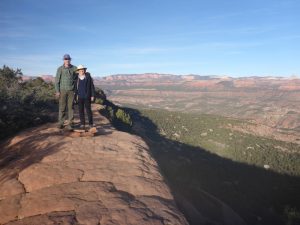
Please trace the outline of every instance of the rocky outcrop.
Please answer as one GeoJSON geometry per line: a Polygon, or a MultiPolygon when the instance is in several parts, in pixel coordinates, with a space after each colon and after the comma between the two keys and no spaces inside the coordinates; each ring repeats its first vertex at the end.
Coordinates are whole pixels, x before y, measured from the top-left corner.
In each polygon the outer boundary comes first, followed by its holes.
{"type": "Polygon", "coordinates": [[[48,124],[35,128],[29,129],[8,140],[0,146],[0,224],[28,224],[32,225],[49,224],[170,224],[187,224],[186,220],[177,208],[172,195],[162,176],[159,171],[156,161],[151,157],[148,147],[140,137],[115,130],[110,124],[107,119],[98,114],[94,107],[95,121],[99,132],[93,137],[72,137],[61,133],[55,128],[55,124],[48,124]]]}

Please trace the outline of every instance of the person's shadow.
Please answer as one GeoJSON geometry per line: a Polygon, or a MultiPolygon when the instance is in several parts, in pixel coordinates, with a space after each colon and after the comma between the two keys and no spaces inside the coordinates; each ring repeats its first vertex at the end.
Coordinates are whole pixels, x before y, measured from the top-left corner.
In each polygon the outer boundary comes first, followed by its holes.
{"type": "Polygon", "coordinates": [[[133,119],[134,124],[132,132],[142,137],[149,147],[152,155],[156,159],[161,171],[170,187],[178,206],[192,225],[209,224],[247,224],[251,225],[266,224],[274,225],[281,224],[300,224],[300,177],[291,176],[275,172],[254,166],[233,161],[211,153],[203,148],[191,146],[177,141],[171,140],[159,134],[157,127],[151,120],[141,115],[137,109],[126,108],[133,119]]]}

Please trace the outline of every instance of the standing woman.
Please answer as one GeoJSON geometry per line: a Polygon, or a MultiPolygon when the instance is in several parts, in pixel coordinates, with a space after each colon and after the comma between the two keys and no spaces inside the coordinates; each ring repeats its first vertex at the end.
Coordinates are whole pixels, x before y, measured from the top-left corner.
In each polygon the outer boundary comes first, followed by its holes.
{"type": "Polygon", "coordinates": [[[86,72],[87,68],[82,65],[77,66],[78,76],[77,82],[75,86],[75,95],[76,93],[78,103],[80,120],[80,128],[85,129],[85,111],[86,111],[88,118],[89,125],[86,127],[89,128],[94,127],[93,122],[93,117],[91,107],[91,102],[94,101],[95,90],[92,77],[91,77],[90,73],[86,72]]]}

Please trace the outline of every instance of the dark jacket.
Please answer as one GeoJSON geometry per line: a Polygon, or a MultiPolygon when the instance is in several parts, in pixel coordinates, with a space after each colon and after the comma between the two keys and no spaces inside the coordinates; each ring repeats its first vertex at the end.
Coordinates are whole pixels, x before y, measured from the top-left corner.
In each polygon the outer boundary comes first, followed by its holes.
{"type": "MultiPolygon", "coordinates": [[[[87,80],[86,81],[86,97],[89,98],[94,97],[95,95],[95,89],[92,77],[91,77],[90,73],[87,72],[85,75],[87,80]]],[[[76,98],[74,99],[77,99],[78,94],[78,90],[79,78],[77,77],[75,88],[75,92],[76,98]]]]}

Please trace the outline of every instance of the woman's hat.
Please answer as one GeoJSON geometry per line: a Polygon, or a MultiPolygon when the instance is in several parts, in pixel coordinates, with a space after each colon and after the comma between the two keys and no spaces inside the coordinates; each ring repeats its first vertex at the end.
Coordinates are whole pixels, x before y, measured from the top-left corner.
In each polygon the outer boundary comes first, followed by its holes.
{"type": "Polygon", "coordinates": [[[77,71],[82,69],[86,70],[87,68],[82,65],[80,65],[77,67],[77,71]]]}

